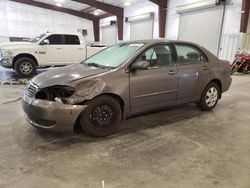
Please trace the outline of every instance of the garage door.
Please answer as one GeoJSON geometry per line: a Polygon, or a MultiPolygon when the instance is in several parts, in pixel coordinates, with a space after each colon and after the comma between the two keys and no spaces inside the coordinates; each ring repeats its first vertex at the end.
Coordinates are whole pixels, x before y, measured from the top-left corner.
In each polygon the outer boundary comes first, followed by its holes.
{"type": "Polygon", "coordinates": [[[198,10],[186,13],[182,13],[180,17],[179,38],[181,40],[185,40],[194,42],[199,44],[203,46],[209,50],[215,55],[218,55],[218,49],[220,37],[221,29],[223,14],[223,8],[222,6],[219,6],[215,7],[206,9],[198,10]]]}
{"type": "Polygon", "coordinates": [[[117,34],[116,29],[116,25],[111,25],[113,26],[109,26],[103,27],[101,28],[102,36],[102,44],[107,45],[111,45],[116,43],[116,38],[117,34]]]}
{"type": "Polygon", "coordinates": [[[148,39],[152,39],[153,37],[153,19],[149,19],[147,20],[132,22],[130,24],[130,40],[135,40],[148,39]]]}

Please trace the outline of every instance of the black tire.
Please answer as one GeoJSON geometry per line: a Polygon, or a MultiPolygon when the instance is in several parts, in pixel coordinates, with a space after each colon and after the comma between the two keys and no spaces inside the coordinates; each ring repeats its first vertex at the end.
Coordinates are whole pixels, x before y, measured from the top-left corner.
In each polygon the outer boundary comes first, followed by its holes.
{"type": "Polygon", "coordinates": [[[113,133],[117,130],[119,124],[120,124],[122,117],[122,110],[120,104],[113,97],[106,95],[102,95],[91,100],[86,103],[88,106],[82,113],[80,116],[80,124],[83,130],[88,134],[95,137],[103,137],[109,135],[113,133]]]}
{"type": "Polygon", "coordinates": [[[20,77],[29,78],[33,76],[34,74],[35,76],[36,70],[36,66],[37,68],[35,61],[32,59],[27,57],[24,57],[17,59],[14,65],[14,69],[16,72],[20,77]]]}
{"type": "Polygon", "coordinates": [[[217,104],[220,96],[221,96],[221,91],[219,87],[216,83],[212,82],[206,86],[206,87],[203,92],[199,102],[197,103],[198,107],[202,110],[208,111],[213,109],[217,104]],[[218,94],[215,96],[215,92],[211,93],[212,89],[214,92],[214,88],[218,94]],[[210,104],[209,102],[210,100],[210,104]]]}

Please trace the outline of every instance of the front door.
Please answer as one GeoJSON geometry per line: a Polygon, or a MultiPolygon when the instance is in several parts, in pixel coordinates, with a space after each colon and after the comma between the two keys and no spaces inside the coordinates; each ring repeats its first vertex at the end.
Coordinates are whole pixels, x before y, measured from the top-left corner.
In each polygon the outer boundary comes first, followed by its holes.
{"type": "Polygon", "coordinates": [[[175,44],[176,52],[177,52],[178,66],[178,93],[177,97],[178,103],[192,102],[195,101],[199,100],[200,97],[206,85],[210,79],[210,68],[211,68],[207,58],[203,52],[198,48],[197,47],[190,44],[175,44]]]}
{"type": "Polygon", "coordinates": [[[136,70],[130,73],[130,105],[132,113],[136,113],[154,109],[160,108],[176,102],[177,94],[177,69],[173,62],[172,54],[173,50],[172,46],[169,44],[161,44],[152,47],[148,49],[139,56],[135,61],[147,61],[150,63],[150,67],[145,70],[136,70]]]}

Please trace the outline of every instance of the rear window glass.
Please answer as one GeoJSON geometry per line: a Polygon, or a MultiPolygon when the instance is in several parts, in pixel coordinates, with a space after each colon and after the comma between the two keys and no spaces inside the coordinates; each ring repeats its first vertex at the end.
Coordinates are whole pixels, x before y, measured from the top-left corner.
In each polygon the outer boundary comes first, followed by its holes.
{"type": "Polygon", "coordinates": [[[191,45],[185,44],[175,44],[178,57],[178,60],[179,64],[194,64],[206,62],[206,58],[202,52],[198,49],[195,47],[191,45]]]}
{"type": "Polygon", "coordinates": [[[65,35],[65,44],[68,45],[80,45],[80,41],[78,36],[74,35],[65,35]]]}

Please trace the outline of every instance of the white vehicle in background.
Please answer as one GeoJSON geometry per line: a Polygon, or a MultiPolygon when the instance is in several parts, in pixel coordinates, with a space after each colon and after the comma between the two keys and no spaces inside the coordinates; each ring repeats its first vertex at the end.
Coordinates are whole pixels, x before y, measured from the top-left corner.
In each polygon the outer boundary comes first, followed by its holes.
{"type": "Polygon", "coordinates": [[[47,32],[33,39],[28,42],[11,42],[0,45],[0,65],[7,68],[13,68],[19,76],[24,77],[31,77],[36,73],[36,69],[38,68],[54,66],[61,66],[80,62],[91,56],[96,53],[105,48],[106,47],[100,46],[87,46],[85,45],[83,36],[79,33],[70,34],[60,33],[53,33],[47,32]]]}

